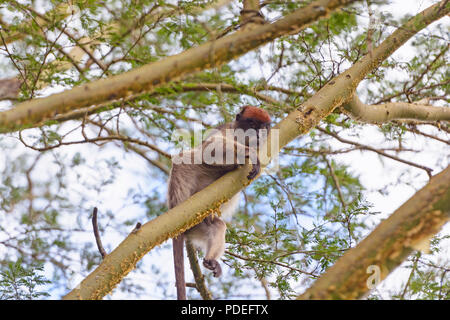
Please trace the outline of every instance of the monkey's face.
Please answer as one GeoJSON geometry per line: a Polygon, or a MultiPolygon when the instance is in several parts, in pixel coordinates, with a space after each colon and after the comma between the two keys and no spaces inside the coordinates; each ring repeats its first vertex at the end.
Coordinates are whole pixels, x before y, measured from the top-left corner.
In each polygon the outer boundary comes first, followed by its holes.
{"type": "Polygon", "coordinates": [[[244,140],[240,142],[247,146],[257,148],[259,147],[261,137],[263,139],[267,137],[269,129],[270,129],[271,119],[268,113],[263,109],[252,106],[244,106],[239,114],[236,115],[236,128],[244,130],[244,140]]]}
{"type": "Polygon", "coordinates": [[[245,131],[249,129],[253,129],[257,132],[262,129],[269,130],[270,130],[270,122],[263,122],[257,119],[253,118],[246,118],[242,117],[236,122],[238,122],[237,127],[242,129],[245,131]]]}
{"type": "Polygon", "coordinates": [[[244,131],[249,129],[253,129],[257,132],[262,129],[269,130],[270,128],[271,120],[269,114],[263,109],[252,106],[244,106],[239,114],[236,115],[237,127],[243,129],[244,131]]]}

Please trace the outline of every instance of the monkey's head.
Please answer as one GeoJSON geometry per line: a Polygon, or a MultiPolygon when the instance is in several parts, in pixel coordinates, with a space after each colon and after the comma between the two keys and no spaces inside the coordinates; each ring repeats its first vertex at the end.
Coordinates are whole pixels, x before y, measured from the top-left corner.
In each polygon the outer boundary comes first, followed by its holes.
{"type": "Polygon", "coordinates": [[[237,127],[243,129],[243,130],[252,129],[258,130],[263,129],[270,130],[271,119],[268,113],[263,109],[257,107],[251,106],[244,106],[240,112],[236,116],[237,127]]]}

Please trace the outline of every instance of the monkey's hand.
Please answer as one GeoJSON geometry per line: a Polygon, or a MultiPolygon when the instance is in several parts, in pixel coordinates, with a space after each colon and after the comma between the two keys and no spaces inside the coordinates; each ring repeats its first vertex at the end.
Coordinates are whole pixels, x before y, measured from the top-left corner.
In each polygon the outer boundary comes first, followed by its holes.
{"type": "Polygon", "coordinates": [[[207,268],[213,271],[214,278],[215,277],[220,277],[222,274],[221,266],[220,265],[216,260],[212,259],[204,259],[203,261],[203,265],[207,268]]]}
{"type": "Polygon", "coordinates": [[[257,160],[256,164],[252,164],[252,169],[249,173],[247,177],[248,180],[252,180],[253,179],[259,174],[260,170],[260,162],[258,157],[257,160]]]}
{"type": "MultiPolygon", "coordinates": [[[[207,226],[211,226],[213,224],[215,217],[213,216],[207,216],[203,221],[207,226]]],[[[214,213],[213,214],[214,216],[214,213]]]]}

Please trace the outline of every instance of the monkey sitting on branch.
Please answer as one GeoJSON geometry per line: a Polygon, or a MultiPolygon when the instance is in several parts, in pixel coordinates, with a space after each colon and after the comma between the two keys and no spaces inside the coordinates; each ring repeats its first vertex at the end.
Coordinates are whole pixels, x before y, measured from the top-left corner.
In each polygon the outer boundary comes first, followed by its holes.
{"type": "MultiPolygon", "coordinates": [[[[172,158],[172,167],[169,179],[167,199],[169,209],[174,207],[209,185],[227,173],[250,161],[253,167],[247,177],[250,181],[260,173],[260,163],[258,155],[258,150],[261,143],[267,136],[271,121],[269,114],[265,110],[252,106],[244,106],[233,121],[219,126],[202,141],[201,145],[191,150],[184,151],[172,158]]],[[[203,262],[204,267],[213,271],[214,277],[221,277],[222,271],[218,259],[224,254],[226,225],[222,219],[216,216],[208,216],[200,223],[173,239],[173,249],[177,296],[180,301],[186,299],[184,271],[184,235],[188,238],[196,248],[202,250],[205,254],[203,262]]],[[[226,216],[231,217],[237,209],[239,202],[239,192],[227,202],[220,207],[222,217],[226,216]]]]}

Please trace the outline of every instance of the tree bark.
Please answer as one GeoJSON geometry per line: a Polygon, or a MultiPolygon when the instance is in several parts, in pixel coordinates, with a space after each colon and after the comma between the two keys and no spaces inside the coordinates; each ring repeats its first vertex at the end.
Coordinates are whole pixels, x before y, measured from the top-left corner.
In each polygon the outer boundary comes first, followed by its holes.
{"type": "Polygon", "coordinates": [[[411,103],[397,102],[388,103],[376,105],[368,105],[362,102],[355,94],[350,102],[343,107],[346,112],[353,118],[358,121],[380,124],[393,120],[409,120],[432,121],[450,121],[450,107],[438,107],[427,105],[411,103]]]}
{"type": "MultiPolygon", "coordinates": [[[[142,226],[140,230],[128,236],[115,250],[105,257],[104,261],[73,290],[63,298],[68,299],[99,299],[110,292],[135,266],[138,261],[150,250],[168,239],[175,237],[201,221],[207,216],[218,210],[221,204],[226,201],[250,183],[246,178],[251,169],[251,165],[247,165],[229,173],[194,195],[179,205],[142,226]]],[[[298,136],[307,132],[319,123],[321,119],[331,112],[335,108],[350,100],[358,84],[369,72],[373,70],[393,52],[416,33],[432,22],[447,14],[450,10],[450,6],[444,6],[448,1],[443,1],[428,8],[409,20],[371,52],[342,74],[336,77],[326,85],[312,97],[301,107],[291,113],[274,128],[279,130],[279,141],[278,150],[274,150],[270,144],[270,135],[268,141],[268,155],[272,156],[288,143],[298,136]]]]}
{"type": "Polygon", "coordinates": [[[313,22],[342,6],[357,1],[355,0],[317,0],[306,7],[302,8],[271,24],[267,24],[248,30],[239,31],[228,36],[204,44],[181,53],[116,76],[91,82],[60,93],[43,98],[35,99],[18,104],[12,109],[0,113],[0,133],[10,132],[29,127],[59,114],[63,114],[74,110],[103,102],[126,98],[132,95],[144,92],[150,92],[170,81],[177,80],[183,77],[207,68],[216,67],[281,36],[297,33],[313,22]]]}
{"type": "MultiPolygon", "coordinates": [[[[84,37],[78,40],[73,38],[73,41],[82,46],[76,46],[65,55],[70,62],[56,61],[51,62],[52,66],[60,72],[67,70],[74,66],[80,71],[81,69],[78,65],[87,53],[92,57],[94,56],[91,52],[92,48],[100,43],[96,38],[109,38],[113,32],[119,31],[120,27],[119,23],[115,22],[111,22],[102,29],[109,32],[103,32],[99,30],[98,34],[94,35],[92,39],[88,37],[84,37]]],[[[14,100],[19,98],[20,88],[20,78],[0,79],[0,100],[8,99],[14,100]],[[19,82],[18,86],[13,87],[10,85],[19,82]]],[[[37,16],[35,21],[42,27],[49,22],[44,18],[49,15],[60,14],[61,20],[72,14],[70,5],[62,4],[56,7],[51,13],[44,16],[37,16]]],[[[155,21],[167,16],[172,17],[180,12],[180,9],[172,9],[157,10],[145,20],[145,24],[150,24],[155,21]]],[[[193,9],[193,14],[209,9],[216,9],[228,4],[232,0],[219,0],[204,7],[200,7],[193,9]]],[[[26,32],[18,32],[8,35],[5,39],[5,45],[13,41],[22,40],[25,36],[30,35],[26,32]]],[[[39,91],[50,83],[40,81],[38,87],[39,91]]],[[[7,30],[8,26],[0,20],[0,25],[7,30]]],[[[33,22],[29,21],[23,24],[24,27],[33,22]]],[[[97,61],[100,66],[102,66],[101,62],[97,61]]],[[[39,78],[45,78],[43,75],[39,78]]],[[[34,126],[38,126],[37,122],[34,126]]],[[[19,30],[22,28],[19,25],[19,30]]]]}

